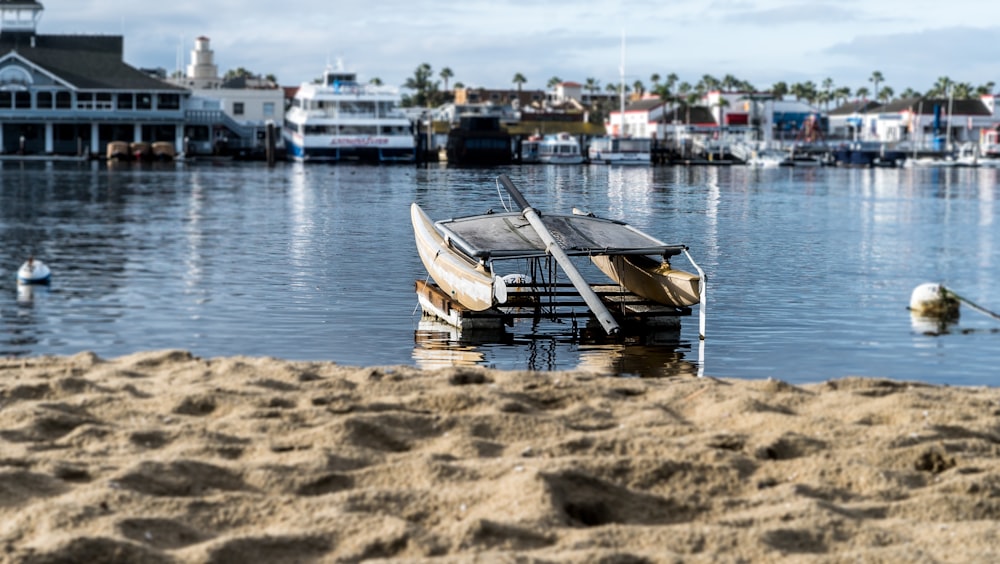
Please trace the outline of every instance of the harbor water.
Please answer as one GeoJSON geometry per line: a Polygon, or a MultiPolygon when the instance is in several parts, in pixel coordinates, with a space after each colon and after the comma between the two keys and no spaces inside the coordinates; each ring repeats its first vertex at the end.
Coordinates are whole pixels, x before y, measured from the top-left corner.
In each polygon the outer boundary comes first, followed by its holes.
{"type": "Polygon", "coordinates": [[[464,169],[444,166],[375,166],[192,162],[163,164],[45,163],[5,161],[0,168],[0,352],[0,356],[69,355],[88,350],[106,358],[155,349],[186,349],[201,357],[252,355],[368,366],[476,364],[499,369],[588,370],[623,376],[707,375],[742,378],[775,378],[798,383],[855,375],[959,385],[995,385],[1000,364],[1000,322],[964,306],[958,323],[944,328],[912,319],[907,309],[911,291],[923,282],[939,282],[986,309],[1000,310],[1000,235],[997,224],[998,170],[987,168],[902,169],[693,167],[520,166],[464,169]],[[566,214],[573,206],[628,222],[668,243],[685,243],[708,276],[707,339],[699,340],[697,315],[682,319],[680,337],[660,343],[588,343],[565,324],[520,322],[494,341],[468,339],[422,322],[413,284],[427,275],[415,251],[408,205],[416,201],[435,220],[503,209],[496,176],[506,172],[535,208],[566,214]],[[54,273],[48,286],[17,286],[14,272],[30,254],[47,263],[54,273]]]}

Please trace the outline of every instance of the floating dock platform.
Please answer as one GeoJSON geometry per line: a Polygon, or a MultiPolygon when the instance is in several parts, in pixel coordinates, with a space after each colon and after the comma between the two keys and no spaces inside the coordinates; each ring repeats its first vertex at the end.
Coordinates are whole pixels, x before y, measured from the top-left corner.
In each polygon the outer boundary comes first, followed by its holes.
{"type": "MultiPolygon", "coordinates": [[[[433,282],[425,280],[416,280],[415,289],[424,315],[436,318],[462,331],[501,331],[519,319],[568,321],[587,325],[596,320],[583,299],[571,283],[548,284],[543,287],[529,284],[508,284],[508,298],[506,304],[483,311],[471,311],[455,301],[433,282]]],[[[619,323],[625,335],[639,335],[647,333],[658,333],[680,329],[680,317],[691,315],[691,308],[664,306],[636,295],[615,284],[590,284],[592,289],[619,323]]]]}

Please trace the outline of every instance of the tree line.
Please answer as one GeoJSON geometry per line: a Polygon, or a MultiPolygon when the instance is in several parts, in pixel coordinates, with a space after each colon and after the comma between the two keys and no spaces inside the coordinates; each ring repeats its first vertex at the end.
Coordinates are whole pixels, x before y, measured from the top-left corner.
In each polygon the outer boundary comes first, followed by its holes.
{"type": "MultiPolygon", "coordinates": [[[[992,81],[979,85],[954,81],[946,76],[939,77],[931,87],[922,92],[909,87],[897,93],[888,83],[882,72],[875,70],[868,79],[871,89],[867,85],[854,89],[847,86],[837,86],[832,78],[825,78],[818,86],[813,80],[789,84],[783,80],[775,83],[765,90],[776,98],[790,96],[818,107],[836,107],[854,99],[888,103],[894,100],[922,97],[937,98],[969,99],[992,93],[996,84],[992,81]]],[[[674,72],[665,76],[655,73],[650,76],[648,88],[640,79],[628,84],[609,82],[602,87],[599,79],[588,77],[583,84],[583,89],[593,96],[602,91],[614,95],[621,93],[642,95],[653,94],[665,102],[688,106],[693,105],[708,92],[718,90],[734,92],[759,92],[754,85],[731,74],[724,75],[721,79],[706,73],[697,82],[684,81],[674,72]]],[[[453,91],[449,87],[449,82],[455,75],[449,67],[444,67],[435,75],[431,64],[423,63],[417,67],[413,76],[407,79],[402,87],[414,93],[403,96],[403,105],[410,107],[430,107],[453,101],[453,91]]],[[[519,92],[528,79],[521,73],[515,73],[511,81],[519,92]]],[[[564,81],[554,75],[546,82],[549,89],[564,81]]],[[[462,82],[455,82],[451,88],[464,88],[462,82]]]]}

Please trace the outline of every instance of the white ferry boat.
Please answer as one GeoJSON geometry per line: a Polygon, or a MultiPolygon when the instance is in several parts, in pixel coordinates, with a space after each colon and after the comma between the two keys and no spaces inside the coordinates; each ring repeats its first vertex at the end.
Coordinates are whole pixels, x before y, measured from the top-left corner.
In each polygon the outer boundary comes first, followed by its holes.
{"type": "Polygon", "coordinates": [[[303,83],[294,97],[285,119],[283,135],[289,158],[301,161],[321,161],[414,162],[416,153],[415,139],[410,120],[400,108],[401,97],[397,88],[379,85],[358,83],[355,73],[337,69],[326,68],[321,83],[303,83]]]}

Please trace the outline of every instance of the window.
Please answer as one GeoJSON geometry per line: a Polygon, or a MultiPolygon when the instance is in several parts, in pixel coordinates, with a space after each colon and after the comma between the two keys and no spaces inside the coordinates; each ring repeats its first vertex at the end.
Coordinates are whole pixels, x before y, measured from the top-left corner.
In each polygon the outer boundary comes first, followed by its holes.
{"type": "Polygon", "coordinates": [[[53,93],[48,91],[39,91],[37,94],[37,109],[53,109],[53,93]]]}
{"type": "Polygon", "coordinates": [[[152,95],[148,93],[141,93],[137,94],[135,100],[136,104],[135,108],[138,110],[152,110],[152,95]]]}
{"type": "Polygon", "coordinates": [[[72,105],[72,97],[70,92],[64,91],[56,92],[56,109],[71,109],[72,105]]]}
{"type": "Polygon", "coordinates": [[[11,92],[7,91],[0,91],[0,109],[10,109],[12,106],[12,101],[13,97],[11,92]]]}
{"type": "Polygon", "coordinates": [[[244,115],[244,102],[235,102],[233,105],[233,114],[239,116],[244,115]]]}
{"type": "Polygon", "coordinates": [[[15,104],[15,109],[31,109],[31,93],[27,91],[17,91],[14,98],[15,104]]]}
{"type": "Polygon", "coordinates": [[[120,110],[130,110],[134,109],[134,99],[133,94],[129,93],[118,93],[117,108],[120,110]]]}
{"type": "Polygon", "coordinates": [[[112,98],[112,94],[109,92],[99,92],[95,94],[95,109],[104,110],[113,110],[112,98]]]}
{"type": "Polygon", "coordinates": [[[76,105],[77,109],[93,109],[93,93],[84,93],[80,92],[82,93],[77,93],[77,103],[76,105]]]}
{"type": "Polygon", "coordinates": [[[176,110],[180,108],[180,96],[177,94],[158,94],[158,109],[163,110],[176,110]]]}
{"type": "Polygon", "coordinates": [[[275,113],[275,104],[272,102],[265,102],[263,105],[263,113],[264,117],[274,117],[275,113]]]}

